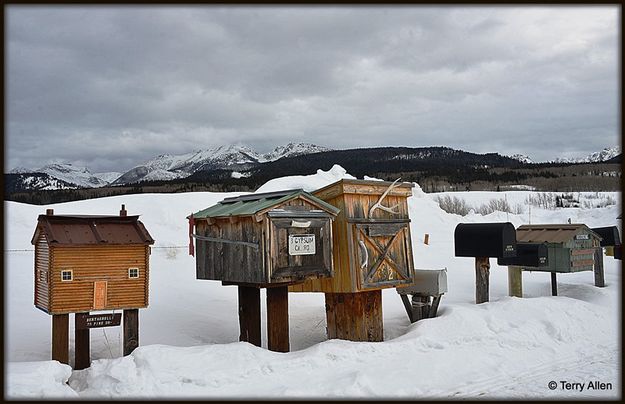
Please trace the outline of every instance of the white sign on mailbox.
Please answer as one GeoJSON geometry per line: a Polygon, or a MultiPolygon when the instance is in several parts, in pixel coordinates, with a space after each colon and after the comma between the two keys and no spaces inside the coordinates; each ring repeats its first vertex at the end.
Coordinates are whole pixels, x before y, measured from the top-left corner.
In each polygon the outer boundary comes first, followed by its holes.
{"type": "Polygon", "coordinates": [[[289,247],[289,255],[313,255],[316,253],[315,248],[315,234],[302,234],[300,235],[289,235],[289,241],[288,239],[289,247]]]}

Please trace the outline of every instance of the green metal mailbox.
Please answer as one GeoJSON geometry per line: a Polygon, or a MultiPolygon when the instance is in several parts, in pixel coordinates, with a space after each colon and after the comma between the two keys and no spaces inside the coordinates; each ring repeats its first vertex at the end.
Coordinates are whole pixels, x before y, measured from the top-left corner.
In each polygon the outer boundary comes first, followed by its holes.
{"type": "Polygon", "coordinates": [[[594,271],[594,256],[596,249],[600,247],[601,237],[583,224],[538,224],[536,225],[523,225],[517,228],[516,232],[517,242],[521,243],[547,243],[548,251],[548,265],[543,267],[531,267],[526,270],[564,273],[586,271],[594,271]]]}

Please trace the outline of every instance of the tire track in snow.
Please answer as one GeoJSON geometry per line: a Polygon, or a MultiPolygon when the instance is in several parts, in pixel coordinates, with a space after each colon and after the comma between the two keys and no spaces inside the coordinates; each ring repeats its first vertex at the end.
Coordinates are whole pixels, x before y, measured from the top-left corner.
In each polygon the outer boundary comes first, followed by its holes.
{"type": "MultiPolygon", "coordinates": [[[[516,375],[503,374],[500,376],[483,378],[454,392],[450,397],[482,397],[487,396],[510,397],[509,393],[520,386],[534,386],[533,390],[518,391],[512,397],[531,396],[541,396],[547,398],[557,398],[562,396],[563,391],[559,389],[553,391],[548,389],[547,382],[554,380],[559,383],[560,378],[555,376],[555,372],[572,372],[567,376],[570,381],[580,382],[589,381],[591,376],[584,380],[575,379],[575,374],[581,373],[579,369],[584,370],[587,375],[593,371],[588,367],[601,364],[608,364],[614,360],[614,354],[618,355],[617,347],[613,345],[602,351],[595,351],[592,356],[590,354],[580,358],[578,355],[568,355],[564,358],[555,360],[548,363],[532,367],[516,375]]],[[[614,385],[615,394],[619,389],[614,385]]],[[[601,380],[605,382],[613,382],[607,380],[601,380]]]]}

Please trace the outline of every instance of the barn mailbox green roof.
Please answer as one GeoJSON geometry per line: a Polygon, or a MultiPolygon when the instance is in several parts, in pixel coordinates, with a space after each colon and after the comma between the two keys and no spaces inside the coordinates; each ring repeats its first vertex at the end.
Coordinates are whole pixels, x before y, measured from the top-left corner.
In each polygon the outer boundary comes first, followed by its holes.
{"type": "Polygon", "coordinates": [[[200,211],[192,214],[193,219],[200,219],[220,217],[243,216],[250,216],[275,206],[296,198],[301,197],[335,216],[339,213],[339,209],[331,205],[307,192],[302,189],[294,189],[275,192],[243,195],[236,197],[226,198],[215,205],[200,211]]]}

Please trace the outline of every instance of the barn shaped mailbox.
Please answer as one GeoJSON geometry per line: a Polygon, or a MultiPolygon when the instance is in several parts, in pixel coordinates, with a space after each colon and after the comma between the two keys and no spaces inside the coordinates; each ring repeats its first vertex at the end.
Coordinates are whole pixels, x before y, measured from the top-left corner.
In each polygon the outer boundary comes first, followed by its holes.
{"type": "Polygon", "coordinates": [[[547,243],[548,251],[548,265],[531,269],[537,271],[566,273],[570,272],[593,271],[595,249],[600,246],[601,237],[583,224],[538,224],[536,225],[523,225],[517,228],[516,235],[518,242],[527,243],[547,243]]]}
{"type": "Polygon", "coordinates": [[[538,224],[536,225],[523,225],[517,228],[517,238],[518,242],[535,243],[546,243],[548,248],[548,263],[544,266],[524,268],[526,270],[551,272],[552,295],[557,295],[557,284],[556,273],[564,273],[586,271],[595,271],[595,285],[601,287],[605,286],[602,261],[601,236],[583,224],[538,224]]]}
{"type": "Polygon", "coordinates": [[[128,354],[138,346],[138,309],[148,307],[149,256],[151,244],[155,242],[137,216],[128,216],[123,204],[119,216],[75,215],[55,215],[50,208],[45,215],[40,215],[31,242],[35,247],[34,303],[37,308],[53,316],[53,335],[52,358],[68,364],[68,313],[76,313],[76,369],[89,366],[89,330],[90,326],[118,325],[119,315],[99,315],[99,319],[89,317],[89,311],[124,310],[124,355],[128,354]]]}
{"type": "Polygon", "coordinates": [[[268,349],[285,352],[289,350],[288,331],[288,285],[310,279],[331,277],[333,273],[332,248],[332,223],[339,209],[300,189],[276,192],[254,194],[224,199],[217,204],[188,217],[190,225],[190,254],[196,254],[196,279],[219,280],[225,285],[238,285],[239,303],[240,340],[261,346],[260,319],[260,288],[267,288],[267,325],[268,349]],[[194,247],[193,238],[197,241],[194,247]]]}
{"type": "Polygon", "coordinates": [[[333,249],[335,268],[335,274],[332,278],[308,281],[291,289],[297,291],[337,293],[352,293],[398,286],[412,283],[414,272],[410,233],[407,198],[412,195],[412,184],[348,179],[343,179],[313,192],[315,196],[340,209],[339,213],[333,227],[335,236],[333,249]]]}
{"type": "Polygon", "coordinates": [[[338,209],[300,189],[247,195],[225,199],[218,203],[189,217],[195,226],[195,234],[197,255],[196,262],[196,279],[220,280],[229,283],[262,285],[291,283],[312,278],[332,276],[332,231],[331,222],[338,213],[338,209]]]}
{"type": "Polygon", "coordinates": [[[343,179],[313,192],[315,196],[340,209],[340,213],[333,224],[334,237],[333,242],[334,274],[332,278],[311,280],[289,287],[292,292],[325,292],[328,333],[329,338],[339,338],[353,340],[381,341],[383,337],[381,289],[412,284],[414,277],[414,271],[407,200],[412,194],[412,183],[343,179]]]}

